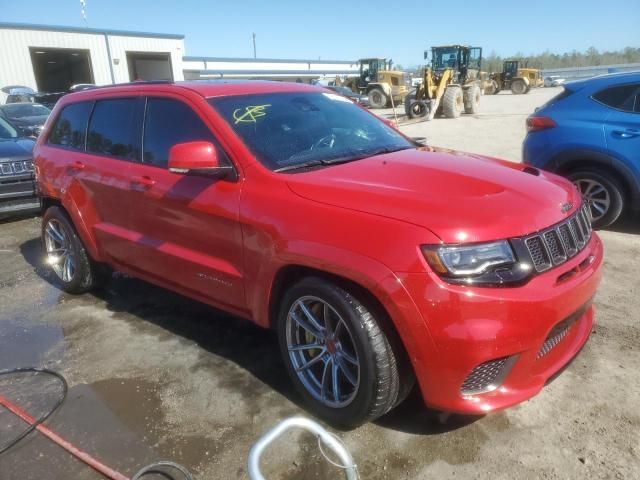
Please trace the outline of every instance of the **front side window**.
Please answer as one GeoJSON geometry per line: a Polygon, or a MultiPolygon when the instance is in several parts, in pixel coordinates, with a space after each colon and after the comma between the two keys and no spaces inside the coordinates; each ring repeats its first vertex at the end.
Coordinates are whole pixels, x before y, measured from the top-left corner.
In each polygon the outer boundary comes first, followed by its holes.
{"type": "Polygon", "coordinates": [[[85,148],[85,138],[88,119],[94,102],[78,102],[80,103],[70,104],[63,108],[54,125],[48,138],[48,143],[54,145],[81,150],[85,148]]]}
{"type": "Polygon", "coordinates": [[[140,160],[141,155],[141,138],[143,99],[138,97],[111,99],[97,101],[91,116],[87,140],[87,151],[99,154],[107,155],[130,160],[140,160]]]}
{"type": "Polygon", "coordinates": [[[229,96],[213,98],[208,100],[249,148],[260,162],[270,169],[277,171],[291,170],[317,164],[324,165],[347,162],[378,154],[415,147],[412,143],[399,133],[356,105],[348,99],[334,93],[298,92],[229,96]]]}
{"type": "Polygon", "coordinates": [[[162,167],[167,167],[170,148],[175,144],[193,141],[207,141],[215,144],[214,136],[200,118],[188,105],[176,100],[165,98],[148,98],[147,105],[145,123],[143,162],[162,167]]]}
{"type": "Polygon", "coordinates": [[[592,96],[595,100],[609,107],[628,112],[640,112],[640,88],[638,84],[632,84],[630,85],[624,85],[607,88],[596,93],[592,96]]]}

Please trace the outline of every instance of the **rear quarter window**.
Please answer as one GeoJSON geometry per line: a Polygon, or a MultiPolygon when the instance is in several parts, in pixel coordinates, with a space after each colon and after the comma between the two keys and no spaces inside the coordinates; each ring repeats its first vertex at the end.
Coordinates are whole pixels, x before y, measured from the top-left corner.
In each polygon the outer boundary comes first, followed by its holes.
{"type": "Polygon", "coordinates": [[[612,108],[628,112],[640,112],[640,84],[631,84],[627,85],[623,85],[606,88],[592,95],[592,98],[600,103],[612,108]]]}
{"type": "Polygon", "coordinates": [[[81,150],[85,148],[85,143],[88,119],[94,102],[80,102],[65,106],[56,120],[47,139],[48,143],[54,145],[81,150]]]}

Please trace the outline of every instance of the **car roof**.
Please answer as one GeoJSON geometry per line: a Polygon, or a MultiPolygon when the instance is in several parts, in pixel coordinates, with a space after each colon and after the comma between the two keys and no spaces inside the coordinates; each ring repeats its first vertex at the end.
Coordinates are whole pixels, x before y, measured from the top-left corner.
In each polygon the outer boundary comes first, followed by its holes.
{"type": "Polygon", "coordinates": [[[264,93],[293,92],[305,92],[322,91],[322,87],[299,83],[258,80],[235,80],[217,79],[215,80],[207,80],[175,82],[135,82],[124,84],[97,87],[67,94],[64,98],[68,101],[77,101],[90,99],[94,97],[94,92],[108,93],[127,92],[131,93],[140,92],[166,91],[167,89],[188,90],[195,92],[204,97],[211,97],[237,95],[244,95],[264,93]]]}
{"type": "Polygon", "coordinates": [[[634,71],[630,72],[620,72],[601,75],[585,79],[577,80],[566,83],[567,88],[576,88],[589,87],[598,88],[616,85],[636,82],[640,82],[640,71],[634,71]]]}

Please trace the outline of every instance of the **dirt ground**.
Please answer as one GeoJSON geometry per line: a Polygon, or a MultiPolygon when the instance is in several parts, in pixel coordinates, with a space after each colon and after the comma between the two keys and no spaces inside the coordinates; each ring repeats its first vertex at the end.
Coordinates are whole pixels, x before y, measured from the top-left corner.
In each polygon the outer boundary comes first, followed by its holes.
{"type": "MultiPolygon", "coordinates": [[[[288,415],[307,415],[284,372],[273,333],[137,280],[116,275],[105,290],[77,297],[62,294],[41,259],[38,218],[0,223],[0,369],[28,365],[46,366],[62,372],[69,381],[69,398],[48,424],[64,437],[128,476],[153,460],[169,459],[187,466],[199,480],[247,478],[246,461],[249,448],[262,433],[288,415]]],[[[337,431],[357,462],[362,479],[464,478],[493,479],[640,478],[640,335],[639,316],[640,218],[628,218],[610,230],[600,232],[606,249],[605,276],[596,298],[597,324],[586,347],[564,373],[531,400],[506,411],[481,417],[444,416],[425,409],[415,393],[399,408],[373,423],[348,432],[337,431]]],[[[410,135],[427,137],[431,144],[519,160],[525,117],[557,91],[541,88],[521,97],[508,94],[482,97],[480,114],[453,120],[440,119],[401,127],[410,135]]],[[[103,478],[36,433],[0,457],[0,480],[103,478]]],[[[323,461],[313,437],[298,433],[289,435],[266,452],[262,468],[268,479],[338,479],[340,471],[323,461]]],[[[37,414],[53,402],[59,387],[48,378],[0,377],[0,392],[37,414]]],[[[23,426],[10,413],[0,409],[0,445],[23,426]]]]}

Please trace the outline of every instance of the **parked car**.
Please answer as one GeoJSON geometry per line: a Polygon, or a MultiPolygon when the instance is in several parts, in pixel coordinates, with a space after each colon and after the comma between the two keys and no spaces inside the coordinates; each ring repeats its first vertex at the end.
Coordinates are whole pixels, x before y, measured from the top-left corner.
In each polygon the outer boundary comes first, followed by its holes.
{"type": "Polygon", "coordinates": [[[605,75],[566,84],[562,92],[527,119],[528,133],[523,146],[523,158],[525,163],[561,174],[573,181],[590,204],[594,228],[602,228],[615,222],[625,208],[640,209],[640,72],[605,75]]]}
{"type": "Polygon", "coordinates": [[[560,86],[565,83],[565,79],[559,76],[548,76],[544,78],[544,87],[555,87],[560,86]]]}
{"type": "Polygon", "coordinates": [[[357,93],[355,93],[350,89],[346,87],[342,86],[326,86],[324,87],[350,99],[355,102],[365,107],[369,107],[370,105],[368,96],[357,93]]]}
{"type": "Polygon", "coordinates": [[[38,136],[41,132],[46,121],[51,112],[50,109],[40,104],[27,102],[15,103],[0,105],[0,116],[10,121],[16,127],[17,127],[24,136],[38,136]]]}
{"type": "Polygon", "coordinates": [[[420,146],[370,112],[327,89],[301,84],[226,81],[165,84],[138,83],[67,94],[56,106],[35,150],[38,184],[45,210],[41,229],[47,260],[62,288],[69,293],[84,293],[99,284],[106,265],[277,330],[284,364],[297,390],[319,416],[335,424],[353,426],[375,419],[402,402],[416,379],[426,404],[442,410],[478,414],[505,408],[532,397],[580,351],[590,334],[594,314],[591,302],[601,277],[602,244],[589,228],[588,211],[575,188],[562,177],[520,164],[420,146]]]}
{"type": "Polygon", "coordinates": [[[36,211],[40,209],[40,202],[36,196],[33,175],[32,151],[35,143],[33,139],[22,137],[17,129],[5,119],[0,117],[0,219],[5,219],[16,214],[36,211]]]}

